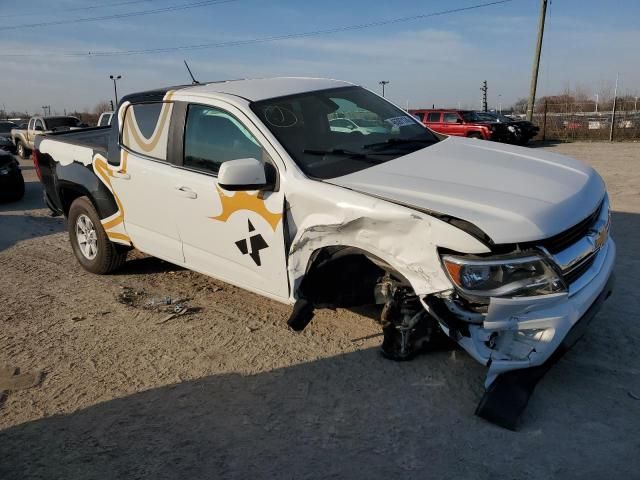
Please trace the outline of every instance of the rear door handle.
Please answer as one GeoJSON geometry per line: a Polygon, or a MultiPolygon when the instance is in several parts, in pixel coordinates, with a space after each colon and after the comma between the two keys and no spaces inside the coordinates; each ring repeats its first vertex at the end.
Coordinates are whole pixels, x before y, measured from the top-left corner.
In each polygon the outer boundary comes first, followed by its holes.
{"type": "Polygon", "coordinates": [[[176,191],[180,196],[191,199],[196,199],[198,194],[189,188],[184,186],[176,186],[176,191]]]}
{"type": "Polygon", "coordinates": [[[120,171],[116,171],[112,172],[113,177],[116,178],[128,180],[131,178],[130,174],[120,171]]]}

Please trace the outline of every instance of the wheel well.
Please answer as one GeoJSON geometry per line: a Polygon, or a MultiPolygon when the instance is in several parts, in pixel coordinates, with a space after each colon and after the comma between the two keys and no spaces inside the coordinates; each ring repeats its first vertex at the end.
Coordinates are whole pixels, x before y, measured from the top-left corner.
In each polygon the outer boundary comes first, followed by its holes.
{"type": "Polygon", "coordinates": [[[381,278],[387,273],[396,279],[399,283],[409,285],[408,281],[386,262],[364,250],[353,247],[332,246],[323,248],[314,253],[298,290],[298,297],[306,299],[316,307],[334,308],[338,307],[347,308],[375,304],[375,288],[381,278]]]}
{"type": "Polygon", "coordinates": [[[59,197],[61,201],[64,215],[66,217],[68,216],[69,210],[73,202],[78,198],[85,196],[91,201],[95,209],[96,206],[88,191],[78,186],[71,187],[71,186],[60,187],[59,193],[59,197]]]}
{"type": "Polygon", "coordinates": [[[467,137],[477,136],[481,136],[482,137],[483,135],[481,131],[470,131],[467,133],[467,137]]]}

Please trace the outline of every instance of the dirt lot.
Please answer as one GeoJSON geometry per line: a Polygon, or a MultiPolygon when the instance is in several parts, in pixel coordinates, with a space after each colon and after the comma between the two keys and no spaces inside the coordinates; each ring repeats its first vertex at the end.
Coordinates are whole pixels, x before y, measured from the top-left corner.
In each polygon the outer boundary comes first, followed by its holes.
{"type": "Polygon", "coordinates": [[[500,429],[472,415],[481,394],[485,370],[461,351],[442,352],[400,364],[383,360],[377,351],[380,337],[364,338],[380,331],[373,320],[348,311],[321,311],[302,334],[292,333],[285,324],[290,308],[152,258],[135,257],[119,274],[101,277],[84,272],[72,256],[63,220],[49,217],[32,166],[24,161],[28,196],[20,203],[0,206],[0,365],[19,367],[22,374],[44,373],[39,386],[9,392],[0,410],[0,478],[95,479],[154,478],[445,478],[449,479],[634,478],[640,477],[640,295],[640,143],[602,144],[579,143],[544,147],[580,158],[594,165],[607,181],[613,204],[613,232],[618,244],[617,289],[584,338],[540,383],[525,415],[523,428],[516,433],[500,429]],[[196,312],[169,319],[167,311],[148,303],[164,296],[185,300],[196,312]]]}

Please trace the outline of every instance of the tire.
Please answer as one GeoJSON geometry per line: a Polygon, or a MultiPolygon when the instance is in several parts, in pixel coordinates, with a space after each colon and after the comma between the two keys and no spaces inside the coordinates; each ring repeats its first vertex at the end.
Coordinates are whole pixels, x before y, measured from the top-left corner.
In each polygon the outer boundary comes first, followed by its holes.
{"type": "Polygon", "coordinates": [[[23,159],[28,159],[30,155],[30,150],[24,146],[24,145],[22,141],[18,141],[16,149],[17,155],[21,157],[23,159]]]}
{"type": "Polygon", "coordinates": [[[127,252],[122,250],[115,244],[109,240],[92,203],[87,197],[80,197],[73,202],[70,208],[67,219],[69,236],[74,254],[83,268],[92,273],[99,274],[107,274],[121,267],[126,260],[127,252]]]}
{"type": "Polygon", "coordinates": [[[467,135],[468,138],[477,139],[483,139],[483,137],[481,133],[476,132],[472,132],[467,135]]]}

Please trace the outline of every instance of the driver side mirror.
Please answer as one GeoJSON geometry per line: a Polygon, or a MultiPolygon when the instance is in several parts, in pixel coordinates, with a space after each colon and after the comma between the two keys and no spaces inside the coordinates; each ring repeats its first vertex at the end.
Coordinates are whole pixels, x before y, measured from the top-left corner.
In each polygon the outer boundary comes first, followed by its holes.
{"type": "Polygon", "coordinates": [[[457,124],[462,124],[463,122],[464,121],[460,118],[459,117],[456,121],[457,124]]]}
{"type": "Polygon", "coordinates": [[[218,174],[218,185],[225,190],[232,191],[266,190],[274,186],[273,182],[268,182],[266,172],[265,164],[254,158],[245,158],[226,161],[220,167],[218,174]]]}

